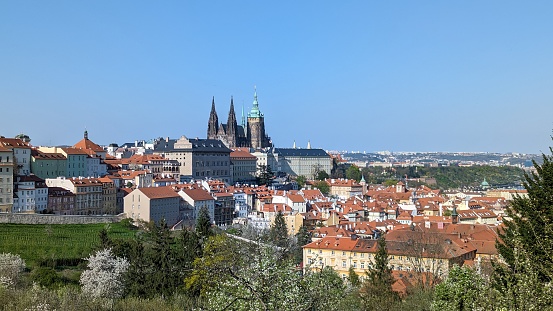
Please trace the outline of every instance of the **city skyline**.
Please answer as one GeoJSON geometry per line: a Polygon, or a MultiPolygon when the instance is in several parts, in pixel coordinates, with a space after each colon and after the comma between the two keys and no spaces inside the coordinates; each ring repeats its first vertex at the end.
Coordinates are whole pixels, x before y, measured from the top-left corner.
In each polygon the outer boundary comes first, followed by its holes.
{"type": "Polygon", "coordinates": [[[209,3],[179,2],[150,3],[129,1],[84,3],[67,1],[43,2],[6,2],[0,15],[0,107],[11,114],[0,123],[0,135],[12,137],[23,132],[31,137],[33,145],[71,145],[80,140],[86,128],[92,141],[102,145],[163,137],[177,138],[181,136],[205,138],[212,96],[223,124],[233,95],[237,120],[251,109],[256,85],[260,110],[264,113],[266,130],[276,147],[307,146],[329,150],[483,152],[547,153],[552,144],[553,114],[553,40],[551,36],[553,4],[544,0],[527,3],[504,1],[449,3],[417,2],[372,3],[356,1],[338,5],[332,2],[285,2],[274,3],[214,1],[209,3]]]}

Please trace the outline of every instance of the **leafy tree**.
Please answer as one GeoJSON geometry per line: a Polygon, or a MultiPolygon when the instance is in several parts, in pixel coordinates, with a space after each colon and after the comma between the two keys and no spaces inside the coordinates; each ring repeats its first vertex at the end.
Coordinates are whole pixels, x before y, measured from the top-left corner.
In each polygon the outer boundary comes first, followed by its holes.
{"type": "Polygon", "coordinates": [[[273,223],[270,228],[269,235],[270,241],[275,245],[279,247],[286,248],[289,246],[288,229],[284,217],[283,213],[279,211],[276,215],[273,223]]]}
{"type": "Polygon", "coordinates": [[[392,289],[392,285],[394,281],[389,265],[389,261],[386,244],[386,241],[384,237],[380,237],[378,241],[378,249],[371,269],[367,273],[367,279],[363,282],[360,293],[364,308],[367,310],[384,309],[389,308],[398,301],[398,295],[392,289]]]}
{"type": "Polygon", "coordinates": [[[98,251],[96,254],[86,258],[88,261],[88,269],[81,274],[80,281],[84,293],[96,298],[118,298],[122,296],[124,292],[123,274],[125,273],[129,265],[127,259],[114,257],[110,249],[98,251]]]}
{"type": "Polygon", "coordinates": [[[296,183],[297,181],[298,186],[300,189],[304,187],[307,180],[307,178],[305,176],[301,175],[296,178],[296,183]]]}
{"type": "Polygon", "coordinates": [[[242,241],[225,235],[218,235],[212,237],[208,240],[204,249],[204,256],[195,260],[194,264],[195,268],[191,277],[187,278],[186,283],[188,288],[200,288],[202,300],[207,310],[307,310],[309,306],[304,296],[305,292],[301,282],[301,277],[296,271],[291,261],[281,260],[278,250],[259,241],[251,242],[242,241]]]}
{"type": "Polygon", "coordinates": [[[318,171],[315,177],[316,180],[324,180],[329,178],[330,177],[328,173],[326,171],[322,170],[318,171]]]}
{"type": "Polygon", "coordinates": [[[348,280],[352,287],[358,287],[360,284],[360,280],[358,274],[357,274],[352,266],[350,266],[348,273],[348,280]]]}
{"type": "Polygon", "coordinates": [[[461,311],[466,310],[475,310],[482,306],[486,291],[486,287],[484,279],[476,273],[476,271],[470,268],[462,267],[455,265],[449,272],[447,279],[443,282],[437,285],[435,289],[435,297],[432,306],[432,310],[457,310],[461,311]]]}
{"type": "Polygon", "coordinates": [[[391,186],[395,186],[398,182],[397,180],[393,179],[388,179],[384,181],[384,185],[388,187],[391,186]]]}
{"type": "Polygon", "coordinates": [[[198,236],[203,240],[207,239],[208,237],[213,235],[212,224],[212,222],[210,216],[209,211],[206,206],[203,206],[199,211],[196,221],[195,231],[198,236]]]}
{"type": "Polygon", "coordinates": [[[19,255],[15,255],[10,253],[0,253],[0,287],[6,287],[8,288],[16,286],[20,281],[20,277],[26,266],[25,262],[19,255]]]}
{"type": "Polygon", "coordinates": [[[345,178],[346,176],[347,165],[344,163],[338,163],[338,160],[335,158],[333,158],[333,167],[331,171],[331,178],[345,178]]]}
{"type": "Polygon", "coordinates": [[[304,277],[303,283],[306,290],[306,302],[309,306],[309,310],[344,310],[343,301],[346,295],[346,287],[344,282],[332,267],[327,266],[316,272],[309,271],[304,277]]]}
{"type": "Polygon", "coordinates": [[[361,172],[357,166],[355,165],[351,165],[347,168],[346,173],[346,178],[348,179],[352,179],[358,181],[360,181],[361,177],[361,172]]]}
{"type": "Polygon", "coordinates": [[[324,195],[327,195],[330,191],[330,187],[326,181],[319,181],[315,183],[315,187],[321,191],[324,195]]]}
{"type": "Polygon", "coordinates": [[[131,218],[125,218],[121,220],[120,223],[124,228],[130,229],[134,229],[138,228],[134,225],[134,220],[131,218]]]}

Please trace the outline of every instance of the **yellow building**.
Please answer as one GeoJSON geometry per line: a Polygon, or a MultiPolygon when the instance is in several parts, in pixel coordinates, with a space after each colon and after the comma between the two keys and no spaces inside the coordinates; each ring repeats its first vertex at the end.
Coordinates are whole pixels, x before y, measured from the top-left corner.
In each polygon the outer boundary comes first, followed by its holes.
{"type": "MultiPolygon", "coordinates": [[[[431,233],[421,231],[401,230],[397,230],[387,233],[386,238],[390,269],[400,271],[428,272],[438,278],[445,276],[454,264],[463,265],[465,260],[473,260],[476,255],[476,248],[460,239],[455,234],[431,233]]],[[[351,266],[361,279],[366,276],[366,271],[371,268],[377,249],[377,240],[361,239],[354,235],[350,238],[338,237],[325,237],[320,240],[308,244],[303,247],[303,260],[305,269],[317,270],[327,266],[332,267],[343,279],[347,277],[351,266]]]]}

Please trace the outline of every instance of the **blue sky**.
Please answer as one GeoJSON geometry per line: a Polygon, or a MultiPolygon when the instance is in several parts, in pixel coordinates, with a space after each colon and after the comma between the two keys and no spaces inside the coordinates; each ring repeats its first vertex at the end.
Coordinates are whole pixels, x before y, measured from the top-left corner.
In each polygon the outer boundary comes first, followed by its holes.
{"type": "Polygon", "coordinates": [[[215,99],[220,121],[226,122],[231,94],[240,120],[242,103],[248,111],[253,101],[253,86],[257,86],[260,108],[266,118],[266,129],[277,147],[291,147],[293,143],[334,150],[399,151],[471,151],[536,153],[549,151],[553,124],[553,1],[133,1],[3,1],[0,5],[0,135],[11,137],[23,132],[30,136],[34,145],[73,144],[81,139],[86,127],[92,140],[99,144],[119,143],[157,137],[205,137],[212,95],[215,99]]]}

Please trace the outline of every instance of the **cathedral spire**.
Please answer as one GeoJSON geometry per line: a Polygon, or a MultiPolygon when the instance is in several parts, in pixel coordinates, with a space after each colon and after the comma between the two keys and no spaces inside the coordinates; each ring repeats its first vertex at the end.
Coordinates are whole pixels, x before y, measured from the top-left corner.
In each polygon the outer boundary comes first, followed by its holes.
{"type": "Polygon", "coordinates": [[[230,107],[227,124],[227,128],[226,132],[229,145],[229,147],[236,147],[237,145],[237,122],[235,114],[234,106],[233,102],[233,98],[231,95],[231,102],[230,107]]]}
{"type": "Polygon", "coordinates": [[[257,96],[256,87],[254,87],[254,97],[253,106],[250,112],[248,115],[249,118],[258,118],[263,117],[263,115],[259,109],[258,99],[257,96]]]}
{"type": "Polygon", "coordinates": [[[244,110],[244,104],[242,104],[241,120],[241,124],[244,129],[246,129],[246,120],[244,110]]]}
{"type": "Polygon", "coordinates": [[[212,105],[208,123],[207,138],[210,139],[216,139],[219,125],[218,117],[215,108],[214,96],[212,100],[212,105]]]}

